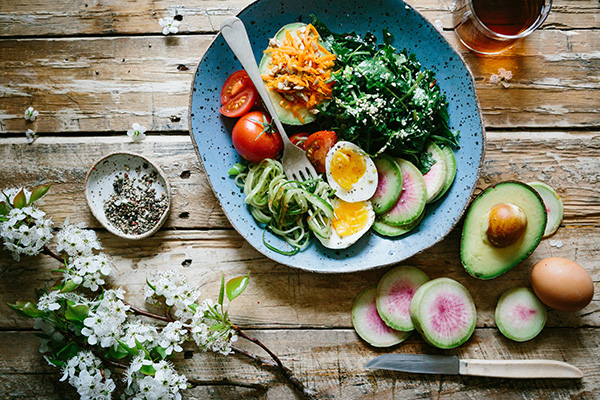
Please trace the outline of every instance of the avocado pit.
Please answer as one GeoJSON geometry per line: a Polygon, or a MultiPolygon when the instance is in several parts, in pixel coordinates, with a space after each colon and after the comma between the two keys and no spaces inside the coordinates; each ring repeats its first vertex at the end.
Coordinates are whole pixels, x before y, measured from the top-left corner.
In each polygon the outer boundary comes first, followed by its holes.
{"type": "Polygon", "coordinates": [[[523,210],[515,204],[509,203],[500,203],[491,208],[488,214],[487,228],[486,233],[489,243],[496,247],[500,248],[509,246],[517,242],[525,232],[527,225],[527,217],[523,210]]]}

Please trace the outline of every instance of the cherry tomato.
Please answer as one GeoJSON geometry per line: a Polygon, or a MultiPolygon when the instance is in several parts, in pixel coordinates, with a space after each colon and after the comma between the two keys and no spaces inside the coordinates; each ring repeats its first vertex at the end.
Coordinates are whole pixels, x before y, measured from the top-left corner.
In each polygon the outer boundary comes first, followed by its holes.
{"type": "Polygon", "coordinates": [[[257,163],[267,158],[276,159],[283,149],[283,143],[279,134],[271,125],[271,118],[265,113],[258,111],[252,111],[240,118],[234,126],[232,134],[232,141],[235,148],[242,157],[251,162],[257,163]]]}
{"type": "Polygon", "coordinates": [[[243,70],[239,70],[230,75],[225,82],[222,88],[221,93],[221,103],[226,104],[237,95],[244,89],[249,88],[254,88],[254,86],[246,72],[243,70]]]}
{"type": "Polygon", "coordinates": [[[318,131],[309,136],[304,143],[304,147],[308,159],[313,165],[318,173],[324,173],[326,169],[325,164],[327,154],[337,141],[337,135],[332,131],[318,131]]]}
{"type": "Polygon", "coordinates": [[[305,150],[304,145],[307,139],[310,135],[310,134],[303,132],[301,133],[297,133],[293,135],[290,137],[290,141],[295,145],[299,147],[304,150],[305,150]]]}
{"type": "Polygon", "coordinates": [[[247,113],[254,107],[257,95],[255,89],[251,88],[244,89],[234,97],[226,103],[222,105],[219,111],[226,117],[239,117],[247,113]]]}

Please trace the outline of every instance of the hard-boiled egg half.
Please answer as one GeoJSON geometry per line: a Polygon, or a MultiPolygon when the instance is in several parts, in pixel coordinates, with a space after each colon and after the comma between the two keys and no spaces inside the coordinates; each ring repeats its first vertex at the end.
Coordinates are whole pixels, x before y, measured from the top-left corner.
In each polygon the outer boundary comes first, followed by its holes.
{"type": "Polygon", "coordinates": [[[326,157],[326,174],[328,183],[335,191],[337,197],[348,202],[356,202],[368,200],[373,196],[377,188],[378,182],[378,176],[376,166],[372,160],[364,151],[354,144],[349,142],[341,141],[335,144],[328,153],[326,157]]]}
{"type": "Polygon", "coordinates": [[[343,249],[352,245],[370,229],[375,219],[375,213],[369,200],[377,190],[378,177],[375,164],[365,152],[353,143],[341,141],[335,144],[328,153],[326,159],[326,174],[328,183],[335,191],[337,197],[331,202],[334,212],[329,239],[318,237],[321,242],[325,247],[333,249],[343,249]]]}
{"type": "Polygon", "coordinates": [[[353,244],[368,231],[373,224],[375,219],[375,215],[370,201],[362,201],[351,203],[345,201],[338,198],[332,199],[332,204],[334,211],[334,217],[331,225],[329,238],[323,238],[317,235],[316,236],[325,247],[332,249],[345,249],[353,244]]]}

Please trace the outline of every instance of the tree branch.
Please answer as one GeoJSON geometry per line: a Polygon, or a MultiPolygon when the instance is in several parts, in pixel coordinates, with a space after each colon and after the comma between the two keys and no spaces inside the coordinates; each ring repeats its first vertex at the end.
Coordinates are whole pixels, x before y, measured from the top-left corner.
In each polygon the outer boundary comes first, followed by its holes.
{"type": "Polygon", "coordinates": [[[48,255],[57,260],[62,264],[64,264],[65,260],[51,250],[48,246],[44,246],[42,253],[48,255]]]}
{"type": "MultiPolygon", "coordinates": [[[[236,324],[231,327],[236,331],[239,336],[256,344],[268,353],[275,362],[277,368],[286,379],[291,383],[293,387],[307,399],[317,399],[316,392],[306,387],[303,382],[298,379],[289,368],[285,367],[277,355],[276,355],[259,340],[245,334],[236,324]]],[[[240,353],[257,361],[263,361],[258,357],[254,356],[244,351],[240,353]]]]}
{"type": "Polygon", "coordinates": [[[189,383],[194,387],[201,386],[235,386],[260,390],[264,391],[268,389],[268,385],[260,383],[253,383],[233,381],[228,379],[224,379],[213,381],[204,381],[193,379],[188,378],[187,381],[189,383]]]}
{"type": "Polygon", "coordinates": [[[175,320],[169,316],[164,316],[153,313],[136,307],[126,302],[125,302],[130,308],[131,311],[136,314],[148,317],[167,322],[172,322],[175,320]]]}

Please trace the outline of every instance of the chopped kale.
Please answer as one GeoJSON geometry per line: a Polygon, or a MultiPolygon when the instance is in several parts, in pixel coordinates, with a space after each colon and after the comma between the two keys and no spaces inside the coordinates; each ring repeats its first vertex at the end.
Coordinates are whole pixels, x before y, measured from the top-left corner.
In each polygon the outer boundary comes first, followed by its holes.
{"type": "Polygon", "coordinates": [[[383,152],[406,158],[418,165],[423,172],[429,171],[431,163],[424,151],[429,141],[454,147],[458,145],[458,132],[452,132],[449,128],[446,96],[436,83],[435,72],[423,68],[413,55],[405,50],[399,51],[391,45],[394,36],[384,30],[384,42],[380,44],[371,32],[362,37],[354,33],[334,34],[313,15],[313,25],[317,28],[327,47],[337,55],[335,71],[332,77],[334,83],[332,100],[320,106],[320,124],[335,131],[340,139],[354,142],[368,153],[374,156],[383,152]]]}

